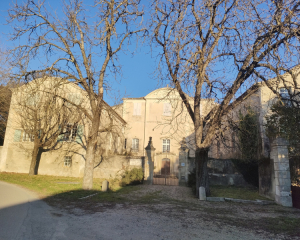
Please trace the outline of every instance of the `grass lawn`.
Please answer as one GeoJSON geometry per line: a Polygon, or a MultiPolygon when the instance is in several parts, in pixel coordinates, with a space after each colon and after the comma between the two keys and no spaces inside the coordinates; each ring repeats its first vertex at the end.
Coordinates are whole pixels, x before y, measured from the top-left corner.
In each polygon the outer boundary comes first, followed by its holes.
{"type": "MultiPolygon", "coordinates": [[[[51,176],[42,175],[32,176],[27,174],[15,173],[1,173],[0,175],[0,181],[3,181],[19,185],[35,192],[42,198],[54,197],[64,200],[73,201],[86,196],[97,193],[99,194],[92,199],[101,202],[116,202],[124,200],[123,195],[136,190],[138,186],[133,186],[119,187],[115,182],[114,185],[110,185],[112,191],[103,193],[100,191],[103,179],[94,178],[93,190],[88,191],[82,190],[82,178],[69,177],[51,176]]],[[[263,200],[267,200],[266,198],[262,197],[258,194],[258,189],[229,186],[211,186],[211,197],[224,197],[241,199],[252,200],[260,199],[263,200]]],[[[111,180],[108,182],[112,183],[114,181],[111,180]]]]}
{"type": "MultiPolygon", "coordinates": [[[[41,197],[44,198],[56,196],[62,199],[73,200],[90,195],[94,193],[100,192],[103,179],[95,178],[93,184],[93,190],[87,191],[82,190],[82,178],[68,177],[53,176],[39,175],[35,176],[31,176],[27,174],[15,173],[6,173],[0,172],[0,181],[2,181],[19,185],[35,192],[41,197]]],[[[112,186],[113,191],[111,191],[112,193],[116,192],[120,192],[122,193],[127,192],[133,187],[127,187],[123,188],[118,186],[116,184],[112,186]]],[[[110,195],[107,193],[102,193],[105,195],[110,195]]],[[[107,199],[107,196],[103,198],[107,199]]]]}
{"type": "Polygon", "coordinates": [[[251,188],[231,186],[219,186],[213,185],[215,186],[211,186],[211,197],[222,197],[239,199],[250,200],[257,200],[255,199],[264,200],[271,200],[264,197],[260,196],[258,192],[258,188],[251,188]]]}

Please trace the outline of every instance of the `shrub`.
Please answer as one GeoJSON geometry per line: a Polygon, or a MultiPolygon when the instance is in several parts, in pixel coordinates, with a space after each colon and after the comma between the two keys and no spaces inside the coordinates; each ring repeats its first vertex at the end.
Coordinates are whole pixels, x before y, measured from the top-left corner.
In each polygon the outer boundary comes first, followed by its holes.
{"type": "Polygon", "coordinates": [[[130,170],[128,169],[127,168],[122,176],[121,183],[122,186],[130,185],[134,185],[141,184],[143,181],[144,176],[143,169],[141,168],[134,168],[130,170]]]}

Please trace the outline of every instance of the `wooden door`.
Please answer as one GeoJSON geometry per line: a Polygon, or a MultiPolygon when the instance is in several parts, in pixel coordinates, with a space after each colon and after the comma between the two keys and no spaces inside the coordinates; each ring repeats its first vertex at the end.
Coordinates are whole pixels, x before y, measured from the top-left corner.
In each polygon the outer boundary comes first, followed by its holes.
{"type": "Polygon", "coordinates": [[[165,158],[163,159],[162,160],[161,171],[161,175],[165,176],[169,176],[170,174],[170,159],[166,158],[165,158]]]}

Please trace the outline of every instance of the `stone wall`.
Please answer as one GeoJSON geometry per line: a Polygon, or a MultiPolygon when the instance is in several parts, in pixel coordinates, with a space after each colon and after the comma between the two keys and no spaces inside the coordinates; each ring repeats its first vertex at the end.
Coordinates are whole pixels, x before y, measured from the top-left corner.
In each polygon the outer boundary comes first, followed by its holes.
{"type": "MultiPolygon", "coordinates": [[[[239,186],[247,186],[249,185],[245,180],[243,176],[235,167],[232,161],[228,159],[209,159],[207,165],[209,177],[209,181],[211,185],[222,185],[226,186],[230,185],[239,186]]],[[[189,158],[187,159],[188,165],[188,172],[192,172],[195,167],[195,158],[189,158]]]]}
{"type": "Polygon", "coordinates": [[[143,163],[142,158],[140,157],[133,157],[118,155],[114,155],[116,156],[104,157],[100,163],[95,165],[97,166],[94,170],[94,177],[97,178],[103,178],[107,179],[116,177],[120,177],[125,170],[125,169],[138,168],[142,167],[143,163]]]}
{"type": "Polygon", "coordinates": [[[209,181],[211,185],[222,185],[247,186],[249,185],[245,180],[242,174],[238,172],[238,171],[235,167],[232,161],[228,159],[210,159],[207,164],[209,175],[209,181]]]}
{"type": "Polygon", "coordinates": [[[270,158],[273,159],[274,163],[275,187],[275,201],[279,204],[280,204],[284,206],[292,207],[291,188],[290,170],[289,165],[288,149],[287,146],[288,146],[288,142],[282,138],[276,138],[276,139],[272,141],[271,146],[270,158]]]}
{"type": "Polygon", "coordinates": [[[275,199],[275,180],[274,182],[275,177],[274,172],[274,163],[273,159],[266,159],[260,163],[259,168],[259,194],[266,197],[271,199],[275,199]]]}
{"type": "Polygon", "coordinates": [[[271,143],[270,161],[261,164],[259,171],[259,185],[259,193],[264,196],[268,197],[275,200],[275,202],[283,206],[292,207],[291,184],[290,169],[289,165],[288,142],[284,139],[279,137],[272,140],[271,143]]]}

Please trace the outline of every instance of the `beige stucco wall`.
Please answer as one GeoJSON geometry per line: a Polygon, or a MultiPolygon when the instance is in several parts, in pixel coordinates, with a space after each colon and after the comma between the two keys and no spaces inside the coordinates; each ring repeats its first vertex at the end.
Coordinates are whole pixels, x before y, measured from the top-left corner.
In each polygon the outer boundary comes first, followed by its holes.
{"type": "MultiPolygon", "coordinates": [[[[148,143],[149,137],[152,137],[153,145],[155,149],[154,169],[154,173],[160,175],[161,170],[162,159],[166,158],[170,159],[170,175],[178,175],[179,169],[179,147],[180,149],[182,139],[194,141],[194,138],[187,138],[188,136],[192,136],[194,131],[194,127],[191,119],[179,95],[175,89],[166,87],[158,89],[141,98],[129,98],[123,99],[123,110],[122,115],[127,124],[124,136],[127,140],[127,153],[134,155],[145,156],[145,150],[144,150],[148,143]],[[132,152],[132,139],[135,138],[139,139],[139,152],[132,152]],[[170,139],[170,152],[163,152],[163,139],[170,139]],[[137,103],[141,105],[140,115],[134,115],[134,105],[137,103]],[[164,113],[164,108],[165,104],[170,104],[171,108],[171,114],[164,113]]],[[[206,114],[214,105],[213,101],[209,100],[207,101],[203,101],[201,107],[201,114],[206,114]]],[[[193,108],[193,99],[187,96],[192,106],[193,108]]]]}
{"type": "MultiPolygon", "coordinates": [[[[18,111],[20,101],[25,101],[37,87],[40,91],[53,91],[61,97],[66,97],[70,94],[76,94],[80,100],[79,104],[89,111],[89,105],[84,91],[74,84],[64,81],[60,82],[60,79],[52,78],[48,78],[43,81],[36,80],[13,91],[12,99],[5,136],[4,145],[1,152],[0,171],[27,173],[30,165],[33,142],[23,142],[21,137],[21,142],[14,142],[15,131],[20,130],[24,132],[22,128],[22,120],[18,111]]],[[[67,141],[59,142],[55,150],[48,152],[42,154],[39,169],[39,174],[67,176],[82,177],[84,172],[86,140],[86,137],[89,130],[90,124],[87,118],[81,116],[75,108],[69,120],[70,123],[78,122],[78,125],[84,126],[84,130],[82,138],[82,144],[75,141],[67,141]],[[65,155],[72,157],[72,166],[64,166],[65,155]]],[[[102,111],[101,122],[101,128],[103,129],[111,123],[112,127],[109,133],[104,132],[98,135],[101,140],[97,148],[97,157],[102,155],[105,156],[117,153],[122,153],[123,146],[121,137],[123,125],[116,119],[115,115],[108,119],[110,109],[106,108],[102,111]],[[112,123],[109,119],[113,119],[112,123]]]]}
{"type": "MultiPolygon", "coordinates": [[[[277,95],[264,83],[257,83],[258,89],[247,98],[242,100],[240,104],[235,107],[223,120],[223,126],[224,142],[220,141],[219,146],[221,147],[217,147],[217,141],[214,141],[213,145],[211,149],[215,158],[223,159],[238,158],[240,157],[240,151],[236,144],[233,143],[233,136],[236,142],[238,136],[232,132],[228,126],[227,119],[232,119],[238,126],[239,122],[239,113],[246,114],[248,108],[250,107],[257,115],[259,124],[259,128],[261,139],[261,149],[258,151],[261,151],[261,156],[268,157],[270,153],[270,145],[268,137],[266,135],[264,126],[266,122],[265,116],[271,113],[270,109],[275,102],[278,101],[277,95]]],[[[281,88],[291,87],[292,91],[297,90],[298,89],[297,84],[300,84],[300,75],[297,76],[296,74],[300,69],[295,68],[294,72],[297,77],[293,80],[289,74],[285,74],[281,76],[283,78],[277,78],[271,79],[267,82],[277,91],[281,88]]]]}

